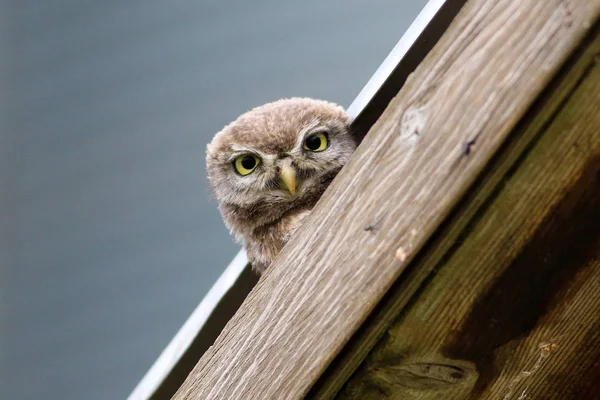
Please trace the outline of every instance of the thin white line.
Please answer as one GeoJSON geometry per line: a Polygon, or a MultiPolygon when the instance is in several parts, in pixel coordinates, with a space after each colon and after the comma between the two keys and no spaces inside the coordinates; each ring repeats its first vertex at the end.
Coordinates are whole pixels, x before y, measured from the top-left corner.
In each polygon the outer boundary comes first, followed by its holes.
{"type": "Polygon", "coordinates": [[[231,289],[248,263],[247,256],[242,248],[211,288],[203,299],[160,355],[149,370],[129,396],[127,400],[144,400],[149,398],[157,389],[190,345],[224,295],[231,289]]]}
{"type": "Polygon", "coordinates": [[[371,100],[409,50],[414,44],[418,38],[441,8],[447,0],[430,0],[424,7],[416,18],[380,66],[355,99],[347,109],[348,114],[353,118],[357,117],[371,100]]]}

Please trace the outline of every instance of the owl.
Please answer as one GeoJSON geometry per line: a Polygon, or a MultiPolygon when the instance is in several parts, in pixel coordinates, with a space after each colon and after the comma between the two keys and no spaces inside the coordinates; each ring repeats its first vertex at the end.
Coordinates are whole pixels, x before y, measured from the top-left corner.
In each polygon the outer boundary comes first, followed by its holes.
{"type": "Polygon", "coordinates": [[[341,106],[325,101],[306,98],[292,98],[272,102],[248,111],[217,133],[207,147],[206,161],[209,180],[223,219],[229,230],[244,247],[254,270],[260,274],[266,270],[285,244],[301,224],[330,183],[340,170],[349,160],[356,147],[356,143],[350,131],[350,118],[341,106]]]}

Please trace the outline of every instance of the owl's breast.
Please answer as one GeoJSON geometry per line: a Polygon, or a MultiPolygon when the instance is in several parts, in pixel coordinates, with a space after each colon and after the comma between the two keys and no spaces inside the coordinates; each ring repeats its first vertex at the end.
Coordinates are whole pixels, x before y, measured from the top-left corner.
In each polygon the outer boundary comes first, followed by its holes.
{"type": "Polygon", "coordinates": [[[291,210],[274,223],[257,227],[253,232],[243,239],[249,260],[253,266],[254,269],[261,273],[272,263],[283,247],[301,225],[310,212],[310,210],[305,208],[291,210]]]}

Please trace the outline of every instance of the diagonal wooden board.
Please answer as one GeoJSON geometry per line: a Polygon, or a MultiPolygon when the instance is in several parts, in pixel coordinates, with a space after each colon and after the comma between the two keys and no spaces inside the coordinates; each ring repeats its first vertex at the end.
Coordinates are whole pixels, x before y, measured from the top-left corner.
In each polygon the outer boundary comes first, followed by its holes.
{"type": "Polygon", "coordinates": [[[600,26],[598,22],[590,34],[516,127],[509,139],[444,227],[414,261],[412,271],[396,282],[380,304],[311,391],[309,398],[331,398],[344,385],[337,398],[347,400],[374,400],[383,397],[418,400],[449,399],[596,399],[600,397],[600,169],[600,26]],[[347,367],[363,360],[359,369],[348,380],[347,367]],[[410,289],[415,283],[420,285],[418,290],[410,289]],[[380,341],[374,346],[375,335],[380,341]]]}
{"type": "MultiPolygon", "coordinates": [[[[215,283],[128,397],[128,400],[158,400],[172,397],[206,349],[212,345],[227,322],[235,313],[258,280],[248,263],[245,251],[241,249],[215,283]]],[[[365,136],[368,130],[376,121],[406,80],[437,42],[467,0],[429,0],[419,14],[348,108],[347,112],[353,118],[352,129],[359,142],[365,136]]]]}
{"type": "Polygon", "coordinates": [[[302,398],[383,296],[483,169],[514,126],[594,22],[600,11],[600,0],[579,0],[546,2],[511,0],[488,1],[472,0],[466,5],[442,39],[412,76],[362,143],[352,160],[333,183],[304,226],[285,249],[181,387],[175,398],[229,399],[236,398],[302,398]]]}

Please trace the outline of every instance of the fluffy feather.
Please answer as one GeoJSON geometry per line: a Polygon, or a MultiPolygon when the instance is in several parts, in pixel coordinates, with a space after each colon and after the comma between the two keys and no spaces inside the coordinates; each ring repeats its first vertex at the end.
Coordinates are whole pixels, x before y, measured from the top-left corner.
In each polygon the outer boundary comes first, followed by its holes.
{"type": "Polygon", "coordinates": [[[350,119],[342,107],[326,101],[303,98],[292,98],[269,103],[251,110],[241,116],[218,132],[208,146],[206,162],[210,183],[219,205],[219,209],[226,225],[247,250],[249,259],[255,270],[261,273],[268,267],[313,207],[338,172],[348,161],[356,146],[350,131],[350,119]],[[235,171],[234,159],[249,153],[259,158],[261,162],[252,173],[242,176],[235,171]],[[294,195],[282,185],[280,173],[283,163],[288,163],[295,171],[298,182],[297,190],[294,195]],[[328,147],[319,153],[303,148],[305,139],[316,132],[324,132],[328,141],[328,147]]]}

